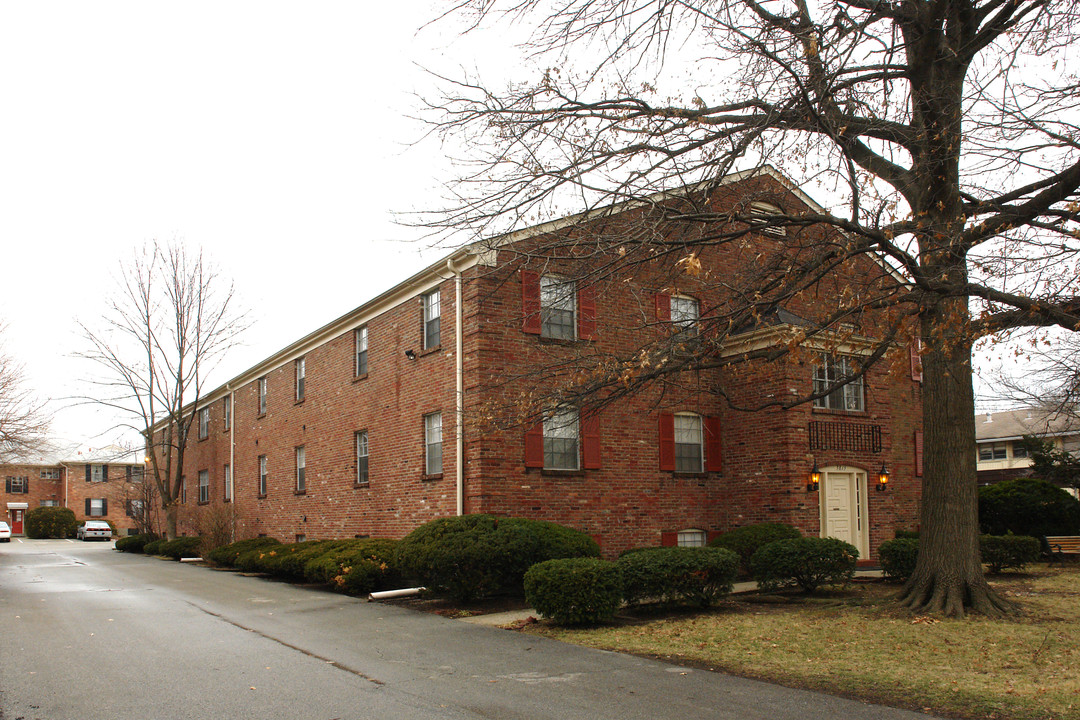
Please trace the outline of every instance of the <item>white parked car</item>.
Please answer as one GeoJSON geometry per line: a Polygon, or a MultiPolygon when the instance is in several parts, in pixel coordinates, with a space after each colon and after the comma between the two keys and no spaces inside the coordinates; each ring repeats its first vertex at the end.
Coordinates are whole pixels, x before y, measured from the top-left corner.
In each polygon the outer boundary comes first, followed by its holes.
{"type": "Polygon", "coordinates": [[[97,538],[99,539],[108,540],[112,538],[112,530],[108,523],[104,521],[97,521],[89,520],[78,527],[76,533],[77,539],[85,541],[97,538]]]}
{"type": "Polygon", "coordinates": [[[0,542],[10,542],[11,536],[11,531],[10,527],[6,521],[0,521],[0,542]]]}

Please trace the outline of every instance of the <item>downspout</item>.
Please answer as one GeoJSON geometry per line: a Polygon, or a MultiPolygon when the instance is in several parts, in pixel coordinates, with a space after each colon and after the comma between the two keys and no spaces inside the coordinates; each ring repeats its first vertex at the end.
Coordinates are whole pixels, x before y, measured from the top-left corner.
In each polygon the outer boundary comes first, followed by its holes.
{"type": "Polygon", "coordinates": [[[229,392],[229,437],[230,449],[229,456],[230,460],[229,467],[230,502],[233,503],[233,511],[231,514],[232,521],[230,525],[231,538],[235,543],[236,537],[236,531],[235,524],[237,513],[236,509],[235,480],[235,425],[236,421],[235,404],[235,392],[231,390],[229,384],[226,384],[226,388],[229,392]]]}
{"type": "Polygon", "coordinates": [[[462,321],[463,317],[462,300],[462,276],[460,271],[455,267],[452,259],[447,259],[447,268],[454,274],[455,286],[455,364],[456,386],[456,424],[455,428],[456,442],[456,460],[455,464],[456,482],[456,512],[458,516],[464,515],[464,424],[463,351],[463,334],[462,321]]]}

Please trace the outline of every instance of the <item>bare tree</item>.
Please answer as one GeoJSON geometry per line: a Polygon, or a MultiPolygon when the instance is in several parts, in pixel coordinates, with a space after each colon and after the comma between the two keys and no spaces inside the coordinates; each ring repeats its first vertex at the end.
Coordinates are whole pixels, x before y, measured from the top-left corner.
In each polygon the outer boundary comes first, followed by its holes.
{"type": "MultiPolygon", "coordinates": [[[[46,439],[49,425],[45,413],[44,405],[26,385],[22,367],[0,348],[0,462],[7,462],[41,449],[46,439]]],[[[0,335],[5,328],[0,324],[0,335]]]]}
{"type": "Polygon", "coordinates": [[[122,264],[116,293],[103,317],[100,331],[80,323],[90,349],[79,355],[96,363],[102,372],[94,381],[104,394],[93,401],[116,410],[130,419],[124,425],[142,434],[147,444],[149,462],[147,471],[165,515],[165,534],[175,539],[184,458],[206,377],[248,324],[243,314],[234,313],[233,290],[200,252],[191,254],[180,244],[164,246],[154,241],[138,251],[130,262],[122,264]]]}
{"type": "MultiPolygon", "coordinates": [[[[1080,328],[1076,267],[1080,130],[1076,123],[1080,88],[1064,50],[1075,41],[1080,8],[1070,2],[1047,0],[730,0],[690,3],[673,0],[462,0],[456,7],[476,27],[505,18],[537,28],[527,49],[549,66],[533,80],[497,89],[472,76],[445,80],[443,97],[429,102],[436,128],[468,151],[460,160],[473,166],[456,186],[450,209],[421,221],[446,233],[503,231],[559,213],[574,204],[599,213],[614,201],[640,200],[682,185],[717,186],[734,170],[769,163],[807,187],[816,186],[836,209],[790,212],[758,205],[718,213],[706,205],[651,203],[666,223],[685,228],[677,237],[643,231],[619,238],[595,236],[603,256],[623,259],[600,264],[591,279],[617,281],[627,266],[643,262],[692,263],[699,245],[739,244],[748,224],[793,231],[828,226],[832,234],[793,233],[805,241],[756,265],[754,278],[724,289],[732,301],[715,319],[721,340],[730,319],[764,316],[818,286],[828,274],[864,255],[882,259],[901,280],[862,297],[847,298],[818,325],[841,333],[845,321],[862,310],[888,311],[872,360],[883,358],[908,323],[916,326],[922,349],[925,456],[919,561],[901,599],[912,610],[960,616],[970,609],[995,616],[1015,609],[985,583],[978,548],[972,345],[977,339],[1023,326],[1080,328]]],[[[678,363],[652,364],[629,385],[686,369],[678,363]]],[[[591,239],[577,235],[572,252],[584,252],[591,239]]],[[[601,382],[587,373],[585,386],[601,382]]]]}

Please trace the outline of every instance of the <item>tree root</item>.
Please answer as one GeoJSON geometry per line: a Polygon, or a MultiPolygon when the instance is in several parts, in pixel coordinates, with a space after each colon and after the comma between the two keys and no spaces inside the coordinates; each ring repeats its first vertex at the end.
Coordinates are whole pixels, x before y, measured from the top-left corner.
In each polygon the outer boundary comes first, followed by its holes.
{"type": "Polygon", "coordinates": [[[969,611],[993,618],[1010,617],[1021,614],[1020,607],[995,592],[981,576],[975,579],[943,578],[928,574],[921,577],[913,576],[905,586],[898,598],[899,604],[915,613],[938,615],[955,618],[964,618],[969,611]]]}

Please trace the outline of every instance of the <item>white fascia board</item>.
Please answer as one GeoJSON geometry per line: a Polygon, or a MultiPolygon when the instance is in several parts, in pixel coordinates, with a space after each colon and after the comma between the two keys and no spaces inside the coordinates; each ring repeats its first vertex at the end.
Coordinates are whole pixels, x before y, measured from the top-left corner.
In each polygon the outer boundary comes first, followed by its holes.
{"type": "Polygon", "coordinates": [[[875,341],[869,337],[853,335],[838,340],[834,332],[822,331],[807,339],[804,329],[790,324],[779,324],[740,334],[724,342],[720,351],[720,358],[733,358],[759,350],[789,344],[797,339],[799,346],[813,350],[844,355],[868,357],[872,354],[875,341]]]}

